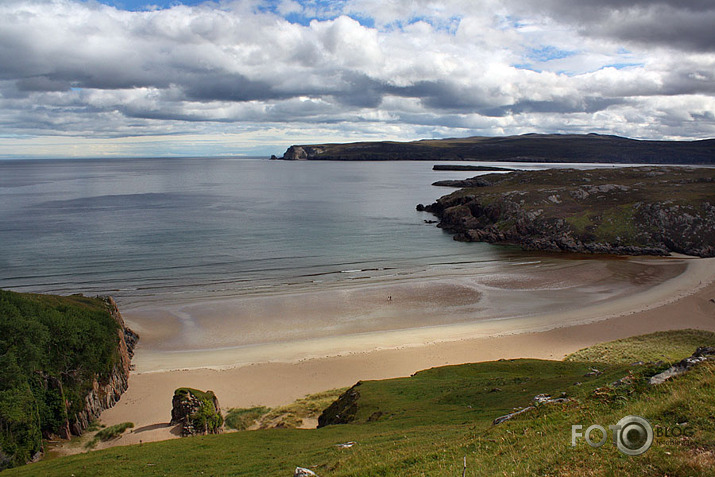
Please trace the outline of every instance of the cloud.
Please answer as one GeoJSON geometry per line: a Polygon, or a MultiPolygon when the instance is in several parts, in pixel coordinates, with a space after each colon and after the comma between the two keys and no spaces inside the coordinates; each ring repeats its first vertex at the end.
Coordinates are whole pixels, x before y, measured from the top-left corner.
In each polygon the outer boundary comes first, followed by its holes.
{"type": "Polygon", "coordinates": [[[715,23],[715,3],[708,0],[539,0],[537,1],[518,2],[526,11],[543,13],[555,19],[576,26],[583,35],[623,41],[649,46],[655,45],[688,51],[694,50],[708,52],[715,52],[715,31],[712,27],[715,23]]]}
{"type": "Polygon", "coordinates": [[[520,2],[509,0],[453,1],[409,0],[285,1],[269,2],[242,0],[127,12],[101,3],[72,0],[3,0],[0,7],[0,135],[8,140],[18,136],[125,137],[235,133],[288,125],[295,130],[331,132],[324,140],[383,130],[407,140],[422,134],[466,135],[530,132],[605,132],[641,137],[707,137],[715,135],[715,122],[704,105],[711,105],[715,89],[715,58],[712,28],[715,7],[708,1],[677,2],[604,0],[600,2],[555,0],[520,2]]]}

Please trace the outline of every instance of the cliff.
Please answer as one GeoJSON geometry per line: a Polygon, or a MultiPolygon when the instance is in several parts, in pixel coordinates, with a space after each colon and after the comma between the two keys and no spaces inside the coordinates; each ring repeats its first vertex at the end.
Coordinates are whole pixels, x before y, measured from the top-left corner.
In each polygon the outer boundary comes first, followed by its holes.
{"type": "MultiPolygon", "coordinates": [[[[118,344],[117,361],[112,368],[111,372],[106,376],[94,375],[91,384],[91,389],[84,398],[84,407],[72,417],[67,419],[67,426],[73,435],[81,435],[93,420],[98,418],[103,411],[114,406],[119,400],[128,387],[128,380],[131,368],[131,362],[136,344],[139,338],[137,334],[126,326],[113,297],[104,297],[109,312],[119,326],[117,330],[118,344]]],[[[69,435],[63,435],[64,438],[69,438],[69,435]]]]}
{"type": "Polygon", "coordinates": [[[340,144],[293,145],[282,155],[284,160],[384,161],[391,160],[422,160],[481,161],[620,163],[639,164],[715,164],[715,139],[695,141],[665,141],[637,140],[620,137],[594,134],[582,135],[550,135],[529,134],[519,136],[497,137],[476,137],[400,142],[385,141],[379,142],[363,142],[340,144]]]}
{"type": "Polygon", "coordinates": [[[77,295],[67,297],[17,293],[0,290],[0,469],[16,466],[38,458],[43,452],[43,438],[58,436],[65,438],[81,434],[102,411],[114,405],[127,387],[131,358],[138,336],[126,327],[114,301],[110,298],[89,298],[77,295]]]}
{"type": "Polygon", "coordinates": [[[665,255],[674,252],[703,257],[715,257],[715,170],[707,168],[640,167],[634,168],[580,170],[566,169],[552,169],[541,171],[519,171],[506,174],[490,174],[451,183],[465,188],[446,196],[427,206],[418,205],[417,209],[434,213],[440,220],[438,226],[455,234],[456,240],[519,245],[526,250],[536,250],[639,255],[665,255]]]}

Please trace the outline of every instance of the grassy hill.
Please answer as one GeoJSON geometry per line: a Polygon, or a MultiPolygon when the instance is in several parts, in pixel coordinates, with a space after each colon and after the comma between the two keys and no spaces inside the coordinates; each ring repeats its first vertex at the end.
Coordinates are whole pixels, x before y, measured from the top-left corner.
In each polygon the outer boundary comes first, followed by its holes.
{"type": "Polygon", "coordinates": [[[12,476],[44,475],[49,476],[201,475],[290,476],[296,466],[309,467],[321,476],[461,476],[465,457],[467,464],[466,475],[711,475],[715,464],[715,363],[703,364],[687,374],[657,386],[647,385],[647,378],[690,354],[699,346],[715,344],[715,332],[681,331],[654,334],[600,345],[575,353],[563,361],[517,359],[435,368],[419,372],[408,378],[363,382],[345,393],[355,407],[346,420],[350,423],[331,425],[316,430],[270,429],[182,439],[127,447],[121,447],[53,460],[6,471],[3,475],[12,476]],[[601,424],[606,428],[627,415],[644,416],[658,432],[669,429],[672,435],[656,437],[650,450],[633,458],[620,453],[610,440],[597,450],[582,441],[571,447],[571,425],[601,424]],[[531,404],[537,394],[568,397],[567,402],[539,405],[500,425],[491,424],[495,418],[531,404]],[[338,447],[338,443],[355,442],[351,447],[338,447]],[[676,427],[682,432],[674,438],[672,432],[676,427]]]}
{"type": "Polygon", "coordinates": [[[295,145],[290,147],[282,157],[287,160],[330,160],[353,161],[416,160],[449,160],[543,162],[579,162],[653,164],[715,164],[715,139],[695,141],[658,141],[636,140],[616,136],[592,134],[584,135],[559,135],[527,134],[519,136],[495,137],[475,137],[396,142],[392,141],[331,144],[295,145]]]}

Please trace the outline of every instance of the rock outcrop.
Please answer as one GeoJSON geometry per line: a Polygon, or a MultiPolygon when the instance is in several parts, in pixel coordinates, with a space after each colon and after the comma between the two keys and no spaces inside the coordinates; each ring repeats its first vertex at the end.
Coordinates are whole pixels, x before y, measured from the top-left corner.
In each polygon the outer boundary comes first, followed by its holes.
{"type": "Polygon", "coordinates": [[[440,220],[439,227],[454,233],[456,240],[516,244],[527,250],[536,250],[635,255],[666,255],[673,252],[703,257],[715,257],[715,172],[710,169],[694,169],[670,167],[642,167],[617,169],[520,171],[503,174],[490,174],[459,183],[467,188],[441,198],[429,206],[418,205],[417,209],[434,213],[440,220]]]}
{"type": "Polygon", "coordinates": [[[648,384],[654,385],[661,384],[667,380],[685,373],[695,366],[707,361],[715,361],[715,347],[698,347],[694,353],[689,357],[682,360],[663,372],[651,377],[648,384]]]}
{"type": "Polygon", "coordinates": [[[519,415],[527,412],[540,406],[544,405],[562,403],[567,403],[571,401],[571,399],[563,396],[558,398],[553,398],[547,394],[539,394],[532,399],[534,404],[521,409],[515,410],[514,412],[498,417],[492,421],[492,425],[498,425],[519,415]]]}
{"type": "Polygon", "coordinates": [[[180,388],[175,391],[172,401],[171,422],[172,425],[180,424],[182,437],[197,435],[214,434],[222,433],[224,420],[220,410],[220,406],[217,398],[212,391],[202,391],[190,388],[180,388]]]}
{"type": "Polygon", "coordinates": [[[344,393],[326,409],[322,413],[318,419],[318,428],[336,424],[344,424],[354,421],[358,408],[358,401],[360,397],[359,387],[363,384],[359,382],[344,393]]]}
{"type": "Polygon", "coordinates": [[[312,160],[318,158],[325,150],[325,148],[320,146],[292,146],[284,153],[283,160],[312,160]]]}
{"type": "Polygon", "coordinates": [[[294,477],[313,477],[313,476],[317,477],[317,473],[316,475],[312,470],[301,467],[296,467],[295,471],[294,472],[294,477]]]}

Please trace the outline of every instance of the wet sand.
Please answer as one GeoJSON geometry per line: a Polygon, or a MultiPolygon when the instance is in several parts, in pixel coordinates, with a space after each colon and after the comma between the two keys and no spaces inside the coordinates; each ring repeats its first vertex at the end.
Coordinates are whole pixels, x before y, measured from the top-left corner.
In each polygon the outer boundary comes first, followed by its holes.
{"type": "Polygon", "coordinates": [[[670,279],[683,274],[688,259],[656,259],[650,258],[578,260],[546,258],[470,273],[429,275],[416,278],[293,293],[270,294],[129,310],[122,310],[126,323],[141,335],[135,363],[137,373],[201,368],[222,369],[264,362],[289,362],[305,359],[404,346],[418,346],[426,343],[550,328],[576,319],[583,323],[588,312],[596,319],[640,308],[647,294],[672,296],[677,282],[670,279]]]}

